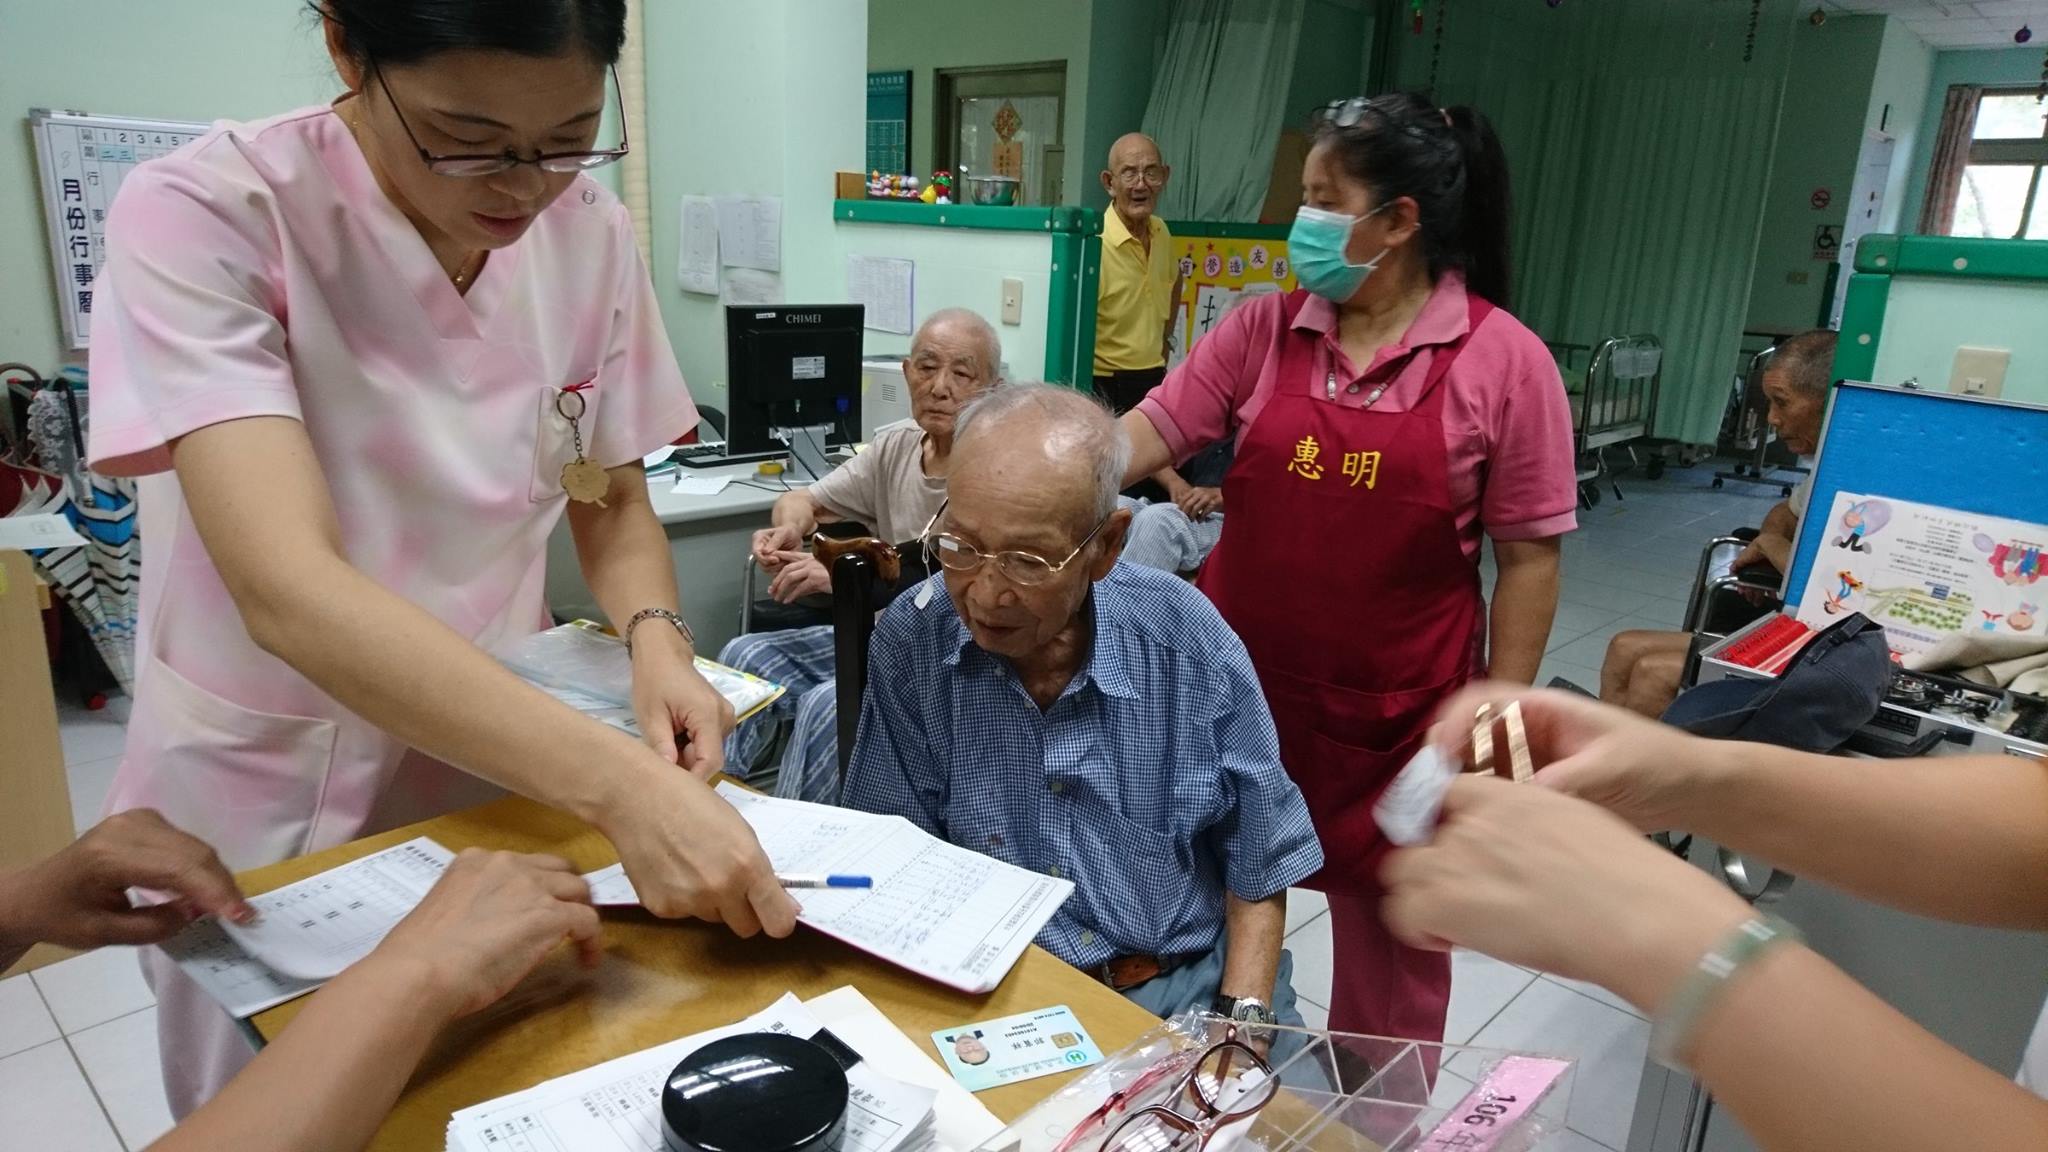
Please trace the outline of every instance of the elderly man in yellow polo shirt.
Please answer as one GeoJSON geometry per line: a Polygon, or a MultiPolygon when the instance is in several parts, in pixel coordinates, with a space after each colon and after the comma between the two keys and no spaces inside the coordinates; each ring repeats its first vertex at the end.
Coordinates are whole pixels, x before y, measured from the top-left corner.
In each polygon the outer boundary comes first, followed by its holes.
{"type": "MultiPolygon", "coordinates": [[[[1105,211],[1093,374],[1095,392],[1121,414],[1132,408],[1164,378],[1173,310],[1182,288],[1168,228],[1156,215],[1157,204],[1171,173],[1154,141],[1141,133],[1130,133],[1114,142],[1101,178],[1112,205],[1105,211]]],[[[1220,507],[1220,492],[1193,489],[1169,466],[1130,492],[1156,500],[1162,497],[1182,505],[1192,518],[1202,518],[1220,507]]]]}

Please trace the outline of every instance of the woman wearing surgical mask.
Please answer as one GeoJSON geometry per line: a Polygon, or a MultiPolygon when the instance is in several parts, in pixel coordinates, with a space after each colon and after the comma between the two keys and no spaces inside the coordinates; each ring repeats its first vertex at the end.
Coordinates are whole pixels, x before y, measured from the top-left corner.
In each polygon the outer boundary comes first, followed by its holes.
{"type": "Polygon", "coordinates": [[[1376,869],[1387,848],[1370,814],[1378,793],[1423,742],[1435,710],[1475,674],[1526,683],[1535,679],[1556,605],[1560,537],[1577,526],[1571,419],[1557,370],[1544,342],[1509,314],[1508,167],[1494,130],[1479,113],[1401,94],[1337,102],[1323,112],[1303,174],[1304,198],[1287,252],[1303,290],[1250,302],[1205,336],[1182,366],[1124,419],[1135,449],[1128,475],[1133,480],[1230,437],[1237,456],[1222,488],[1230,516],[1199,583],[1249,647],[1278,728],[1285,764],[1308,799],[1329,864],[1307,883],[1328,893],[1336,958],[1330,1025],[1338,1030],[1440,1040],[1451,986],[1448,956],[1405,947],[1381,923],[1376,869]],[[1478,570],[1482,536],[1492,538],[1498,577],[1489,615],[1478,570]]]}

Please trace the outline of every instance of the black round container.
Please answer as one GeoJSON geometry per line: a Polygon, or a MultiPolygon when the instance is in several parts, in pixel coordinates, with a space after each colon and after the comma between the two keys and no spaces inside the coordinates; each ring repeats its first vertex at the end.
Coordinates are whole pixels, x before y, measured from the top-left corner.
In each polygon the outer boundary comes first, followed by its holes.
{"type": "Polygon", "coordinates": [[[849,1085],[843,1068],[825,1048],[808,1040],[777,1033],[752,1033],[720,1039],[690,1054],[669,1076],[662,1093],[663,1138],[670,1152],[821,1152],[837,1139],[844,1127],[849,1085]]]}

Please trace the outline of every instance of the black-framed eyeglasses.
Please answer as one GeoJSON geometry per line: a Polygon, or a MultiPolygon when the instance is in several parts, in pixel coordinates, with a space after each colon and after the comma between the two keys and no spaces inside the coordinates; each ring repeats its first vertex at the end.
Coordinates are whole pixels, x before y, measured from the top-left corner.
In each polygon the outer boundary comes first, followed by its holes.
{"type": "Polygon", "coordinates": [[[1042,585],[1053,580],[1079,557],[1107,523],[1114,511],[1103,517],[1063,560],[1052,562],[1034,553],[1019,551],[986,552],[953,533],[934,531],[949,503],[943,503],[920,537],[928,559],[935,556],[940,566],[950,571],[965,573],[976,571],[987,561],[994,560],[998,570],[1004,577],[1021,586],[1042,585]]]}
{"type": "Polygon", "coordinates": [[[619,91],[620,143],[616,148],[542,153],[529,157],[520,156],[510,148],[495,154],[434,154],[421,145],[391,93],[380,69],[376,69],[377,80],[408,138],[428,170],[438,175],[453,177],[478,177],[498,174],[523,165],[533,165],[546,172],[560,174],[587,171],[615,162],[630,152],[622,93],[614,67],[609,69],[613,88],[619,91]]]}
{"type": "Polygon", "coordinates": [[[1077,1152],[1098,1132],[1107,1133],[1091,1152],[1198,1152],[1222,1129],[1265,1108],[1277,1095],[1279,1081],[1264,1056],[1238,1039],[1234,1024],[1223,1039],[1195,1052],[1193,1061],[1169,1060],[1145,1074],[1127,1088],[1113,1094],[1062,1139],[1053,1152],[1077,1152]],[[1176,1072],[1179,1076],[1157,1102],[1124,1116],[1127,1109],[1176,1072]]]}

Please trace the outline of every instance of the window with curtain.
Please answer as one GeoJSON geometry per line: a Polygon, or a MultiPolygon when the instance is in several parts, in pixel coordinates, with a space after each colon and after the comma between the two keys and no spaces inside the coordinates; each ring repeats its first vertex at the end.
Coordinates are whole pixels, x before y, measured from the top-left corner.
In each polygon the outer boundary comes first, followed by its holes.
{"type": "Polygon", "coordinates": [[[1062,180],[1065,62],[1029,65],[938,70],[938,167],[955,171],[963,169],[978,175],[1009,175],[1020,180],[1017,204],[1060,204],[1064,192],[1062,180]]]}
{"type": "MultiPolygon", "coordinates": [[[[1962,237],[2048,239],[2048,196],[2043,196],[2044,169],[2048,169],[2048,106],[2039,99],[2037,90],[1984,90],[1969,113],[1973,116],[1966,147],[1958,149],[1958,162],[1936,176],[1948,182],[1936,191],[1950,207],[1940,229],[1948,235],[1962,237]]],[[[1950,135],[1951,125],[1943,124],[1944,135],[1950,135]]]]}

